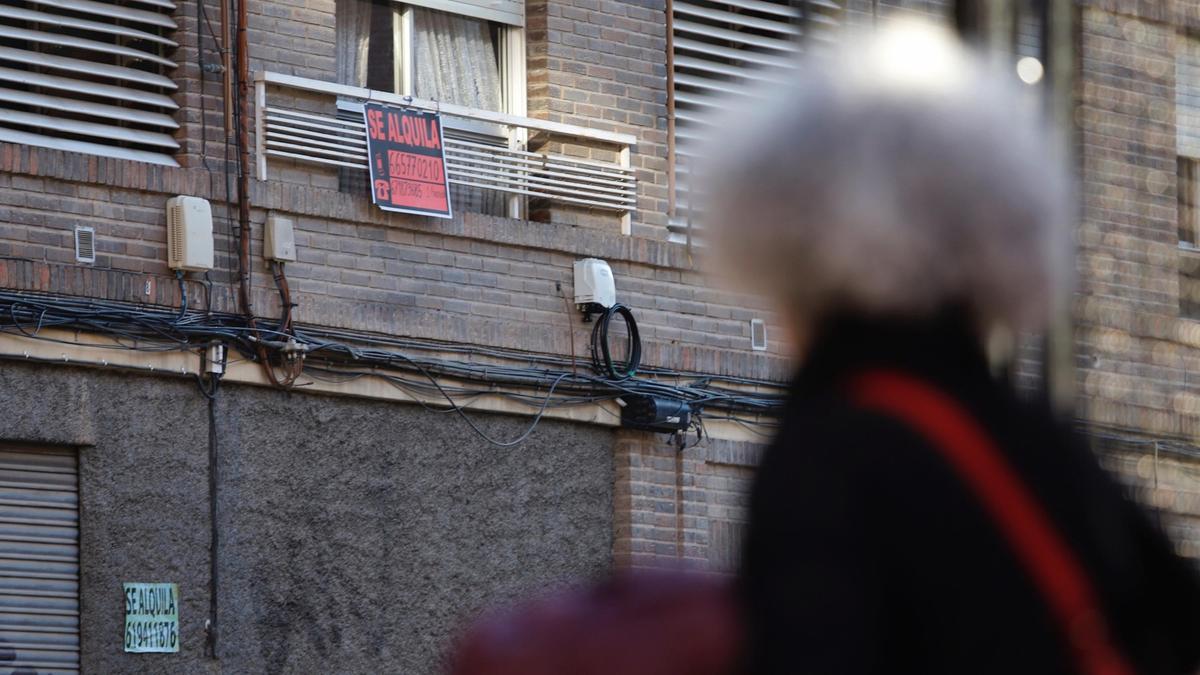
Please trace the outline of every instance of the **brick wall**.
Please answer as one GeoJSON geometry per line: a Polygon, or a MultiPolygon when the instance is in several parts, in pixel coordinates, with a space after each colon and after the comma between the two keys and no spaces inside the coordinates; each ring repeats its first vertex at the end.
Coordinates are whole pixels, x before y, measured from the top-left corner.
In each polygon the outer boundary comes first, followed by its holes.
{"type": "Polygon", "coordinates": [[[615,456],[616,484],[614,495],[614,563],[629,567],[653,567],[683,565],[728,572],[737,568],[748,515],[749,493],[755,467],[762,449],[759,444],[708,439],[695,446],[692,438],[682,450],[675,444],[647,434],[622,430],[618,435],[615,456]]]}
{"type": "MultiPolygon", "coordinates": [[[[449,222],[379,212],[364,195],[346,191],[338,169],[273,161],[270,182],[251,181],[255,313],[277,314],[278,302],[261,259],[261,230],[269,213],[292,217],[296,224],[298,262],[287,265],[300,322],[586,357],[588,330],[564,299],[572,296],[571,263],[593,255],[612,263],[620,300],[634,308],[645,344],[644,363],[728,375],[785,379],[790,372],[779,328],[764,303],[709,287],[686,248],[665,242],[667,202],[665,4],[611,0],[535,0],[527,4],[528,108],[532,117],[636,135],[631,163],[638,173],[638,201],[631,237],[619,236],[613,215],[532,204],[533,222],[464,214],[449,222]],[[749,350],[751,318],[768,319],[769,352],[749,350]]],[[[0,145],[0,257],[0,283],[6,287],[71,293],[163,305],[178,304],[180,295],[165,263],[165,201],[178,193],[213,200],[216,233],[213,307],[234,310],[234,213],[224,201],[233,149],[227,147],[220,76],[201,67],[220,63],[219,45],[208,26],[218,27],[219,6],[208,2],[198,20],[196,0],[188,0],[178,7],[181,169],[162,169],[97,157],[73,157],[47,150],[0,145]],[[71,229],[82,223],[96,227],[98,256],[95,266],[74,264],[71,229]]],[[[715,444],[679,451],[655,435],[625,432],[617,448],[617,558],[627,564],[656,564],[679,557],[724,570],[735,566],[756,450],[715,444]]],[[[251,2],[249,32],[251,67],[328,81],[335,80],[333,0],[251,2]]],[[[531,148],[611,160],[615,149],[534,136],[531,148]]],[[[945,2],[881,2],[882,13],[923,12],[944,17],[945,2]]],[[[304,108],[329,111],[331,101],[292,100],[304,108]]],[[[190,280],[189,296],[205,297],[198,279],[190,280]]],[[[871,4],[856,0],[860,17],[868,17],[871,4]]]]}
{"type": "MultiPolygon", "coordinates": [[[[617,218],[607,213],[601,229],[577,229],[572,223],[597,224],[596,214],[559,211],[551,224],[497,219],[466,213],[450,223],[379,212],[363,194],[342,192],[337,168],[272,162],[270,181],[251,181],[255,312],[269,316],[279,310],[261,255],[261,230],[269,211],[295,219],[299,261],[287,266],[302,322],[585,356],[588,326],[580,326],[562,296],[572,297],[571,263],[577,258],[599,255],[613,263],[620,299],[638,312],[648,365],[685,364],[686,368],[738,375],[785,377],[778,339],[766,355],[749,351],[749,319],[770,318],[763,305],[706,287],[685,249],[661,241],[663,232],[635,223],[634,237],[617,236],[617,218]]],[[[216,232],[215,305],[232,310],[235,212],[225,201],[226,183],[235,179],[225,171],[226,142],[220,75],[207,72],[201,97],[201,64],[218,65],[219,7],[207,3],[198,22],[195,2],[184,2],[178,8],[180,134],[182,171],[5,145],[0,151],[0,254],[43,264],[54,290],[85,294],[101,286],[116,297],[169,304],[177,302],[175,283],[165,265],[165,201],[178,193],[212,199],[216,232]],[[96,227],[98,261],[75,275],[71,230],[82,223],[96,227]],[[151,282],[150,294],[124,290],[151,282]],[[66,280],[93,279],[81,287],[66,280]]],[[[550,119],[639,134],[639,146],[633,157],[644,195],[665,181],[664,138],[656,130],[663,116],[662,66],[663,16],[634,3],[610,2],[596,7],[529,7],[530,113],[550,119]],[[575,46],[573,66],[545,60],[561,39],[542,24],[565,13],[574,35],[588,36],[588,46],[575,46]],[[579,91],[602,97],[575,106],[579,91]],[[566,84],[552,70],[577,78],[566,84]]],[[[251,67],[328,81],[335,80],[333,0],[291,0],[250,4],[251,67]]],[[[643,200],[636,221],[654,222],[662,204],[643,200]]],[[[14,267],[9,279],[25,278],[24,268],[14,267]]]]}
{"type": "MultiPolygon", "coordinates": [[[[630,160],[638,179],[638,208],[634,221],[634,234],[659,239],[666,238],[668,198],[667,181],[666,32],[665,1],[631,2],[619,0],[532,0],[526,4],[528,52],[529,114],[533,117],[611,131],[631,133],[637,137],[637,147],[630,160]]],[[[613,148],[578,147],[554,138],[530,139],[533,147],[610,160],[613,148]]],[[[558,222],[613,227],[611,219],[573,209],[546,209],[541,216],[558,222]]]]}
{"type": "Polygon", "coordinates": [[[1179,318],[1175,172],[1174,69],[1175,28],[1170,24],[1084,7],[1081,30],[1081,97],[1078,113],[1083,181],[1083,220],[1080,226],[1078,363],[1081,412],[1088,421],[1179,436],[1189,433],[1189,416],[1175,413],[1177,396],[1189,394],[1184,378],[1194,351],[1180,341],[1190,324],[1179,318]]]}
{"type": "Polygon", "coordinates": [[[261,69],[332,82],[336,82],[335,41],[335,0],[273,0],[269,2],[250,2],[248,9],[249,16],[248,31],[252,72],[261,69]]]}
{"type": "Polygon", "coordinates": [[[1113,2],[1081,2],[1079,103],[1077,113],[1082,171],[1082,219],[1079,230],[1077,326],[1076,345],[1079,416],[1090,428],[1111,466],[1140,486],[1152,475],[1173,475],[1170,487],[1144,489],[1139,493],[1149,504],[1164,508],[1181,552],[1197,555],[1195,473],[1200,461],[1195,448],[1200,438],[1200,391],[1194,374],[1200,364],[1200,324],[1181,315],[1180,272],[1196,266],[1178,247],[1176,176],[1175,58],[1186,45],[1179,33],[1197,19],[1196,3],[1113,2]],[[1180,444],[1168,460],[1159,456],[1158,443],[1180,444]]]}
{"type": "MultiPolygon", "coordinates": [[[[260,256],[262,223],[272,211],[296,219],[299,262],[287,265],[301,322],[586,357],[587,331],[562,296],[571,297],[571,262],[579,257],[600,256],[613,264],[620,301],[633,306],[641,325],[647,365],[782,380],[790,373],[778,326],[770,324],[771,348],[766,354],[749,351],[749,319],[771,317],[764,304],[709,287],[685,247],[666,242],[665,7],[660,0],[533,0],[526,6],[530,116],[635,134],[639,189],[632,237],[620,236],[612,216],[560,209],[535,211],[542,223],[460,213],[452,222],[381,213],[363,195],[340,191],[338,170],[281,164],[268,183],[252,182],[256,311],[267,316],[279,310],[260,256]]],[[[1080,148],[1083,171],[1078,348],[1080,416],[1095,426],[1131,437],[1165,437],[1196,444],[1200,398],[1195,371],[1200,364],[1200,324],[1179,318],[1180,254],[1176,246],[1173,92],[1176,31],[1200,22],[1194,3],[1111,2],[1086,2],[1081,10],[1080,148]]],[[[197,52],[195,3],[178,5],[181,169],[163,169],[117,160],[0,144],[0,285],[173,306],[180,298],[165,264],[165,201],[178,193],[213,199],[217,233],[214,307],[233,310],[231,218],[225,200],[222,90],[215,74],[200,97],[200,63],[219,60],[211,36],[197,52]],[[96,227],[99,258],[91,267],[73,263],[71,230],[82,223],[96,227]]],[[[650,565],[679,558],[728,570],[735,561],[757,449],[718,442],[680,452],[657,436],[622,431],[617,447],[615,552],[621,564],[650,565]]],[[[332,0],[251,3],[252,66],[323,80],[334,80],[332,0]]],[[[945,20],[950,2],[898,0],[879,3],[882,15],[919,14],[945,20]]],[[[581,154],[612,152],[602,147],[573,148],[559,139],[533,139],[535,146],[581,154]]],[[[850,23],[868,24],[874,3],[852,0],[850,23]]],[[[196,279],[188,294],[204,297],[196,279]]]]}
{"type": "Polygon", "coordinates": [[[1149,439],[1103,439],[1098,442],[1105,466],[1122,478],[1134,495],[1160,515],[1160,523],[1172,538],[1177,552],[1182,555],[1200,559],[1200,483],[1200,455],[1192,450],[1149,439]]]}
{"type": "MultiPolygon", "coordinates": [[[[588,330],[566,299],[573,296],[571,265],[575,259],[596,255],[613,264],[620,301],[633,307],[641,326],[646,364],[728,375],[784,379],[789,373],[777,324],[769,324],[770,352],[750,351],[750,318],[773,319],[762,302],[709,287],[685,247],[665,242],[665,147],[663,113],[662,62],[643,46],[640,53],[650,72],[610,62],[582,75],[568,90],[621,97],[613,107],[600,97],[567,113],[544,111],[547,118],[636,133],[640,142],[632,164],[639,169],[639,207],[632,236],[622,236],[592,213],[551,212],[552,222],[529,222],[464,213],[447,222],[379,212],[364,196],[340,191],[337,171],[285,165],[251,186],[255,309],[260,316],[278,313],[277,299],[261,259],[262,226],[270,212],[294,218],[299,261],[288,266],[299,322],[587,357],[588,330]]],[[[166,264],[165,202],[178,193],[212,199],[216,228],[213,309],[235,311],[233,214],[224,199],[228,177],[219,79],[209,76],[201,99],[199,55],[194,44],[181,41],[182,169],[164,169],[99,157],[80,157],[43,149],[0,145],[0,287],[63,293],[161,305],[177,305],[181,298],[166,264]],[[74,263],[71,231],[79,224],[96,228],[98,257],[94,266],[74,263]]],[[[727,570],[735,566],[753,459],[710,460],[708,445],[678,452],[656,435],[627,432],[616,448],[615,558],[626,564],[658,564],[681,556],[693,563],[727,570]]],[[[332,2],[252,4],[251,37],[254,66],[332,81],[332,65],[319,51],[332,42],[332,2]]],[[[653,12],[635,4],[612,3],[585,15],[603,26],[610,21],[635,44],[648,32],[661,53],[664,27],[653,28],[653,12]]],[[[191,275],[188,294],[194,299],[206,297],[198,277],[191,275]]],[[[537,53],[536,12],[530,9],[530,52],[537,53]]],[[[213,40],[205,37],[205,63],[218,60],[213,40]]],[[[539,113],[536,83],[531,86],[531,113],[539,113]]],[[[182,3],[179,14],[193,16],[195,5],[182,3]]],[[[575,31],[586,34],[585,19],[575,19],[575,31]]],[[[181,21],[181,33],[196,24],[181,21]]]]}
{"type": "MultiPolygon", "coordinates": [[[[328,326],[452,340],[562,354],[575,353],[586,359],[588,330],[564,298],[573,299],[572,262],[580,257],[599,256],[612,263],[620,301],[633,307],[643,332],[645,363],[722,374],[784,379],[788,372],[778,338],[767,353],[750,351],[749,318],[770,316],[762,303],[709,287],[682,246],[603,231],[466,214],[447,222],[380,213],[359,196],[282,182],[254,183],[252,219],[256,313],[270,316],[279,311],[275,294],[261,258],[262,226],[269,210],[296,218],[299,262],[286,265],[298,305],[297,320],[328,326]]],[[[0,254],[59,268],[53,278],[73,279],[73,228],[83,223],[97,228],[97,264],[78,268],[93,280],[111,272],[113,278],[144,277],[156,288],[153,297],[136,295],[130,299],[176,304],[175,283],[165,264],[165,201],[175,194],[221,197],[224,182],[201,170],[163,170],[106,158],[72,157],[53,151],[4,145],[0,150],[0,204],[7,214],[0,224],[0,254]]],[[[215,204],[217,261],[215,301],[217,308],[232,309],[232,244],[223,206],[215,204]]],[[[86,294],[92,286],[56,286],[47,290],[86,294]]],[[[198,279],[193,279],[192,297],[202,297],[198,279]]]]}
{"type": "MultiPolygon", "coordinates": [[[[772,349],[767,355],[749,352],[749,319],[771,317],[764,304],[708,287],[685,249],[666,243],[665,5],[615,0],[535,1],[526,7],[530,114],[547,119],[636,134],[639,142],[631,162],[638,169],[639,201],[632,237],[616,237],[614,217],[557,209],[550,224],[494,219],[467,213],[450,224],[376,211],[362,194],[339,192],[338,169],[278,163],[267,183],[252,182],[256,312],[268,315],[278,310],[260,254],[261,227],[270,211],[296,219],[299,262],[288,265],[302,321],[388,332],[414,333],[567,354],[572,351],[562,294],[571,295],[571,261],[596,255],[612,262],[621,299],[636,310],[647,344],[647,362],[740,375],[786,377],[777,325],[768,326],[772,349]],[[598,229],[571,227],[572,223],[603,226],[598,229]]],[[[217,4],[205,4],[198,19],[196,0],[178,5],[178,72],[183,170],[163,170],[133,163],[6,146],[0,152],[2,203],[9,213],[0,224],[0,254],[57,265],[73,265],[71,230],[80,223],[96,226],[99,257],[88,276],[107,269],[120,278],[139,274],[151,277],[154,298],[170,302],[175,286],[165,266],[164,201],[177,193],[203,196],[215,202],[217,303],[231,295],[235,222],[224,200],[228,180],[220,74],[204,72],[205,88],[201,93],[201,64],[219,65],[217,4]]],[[[330,81],[335,78],[333,0],[250,3],[251,67],[330,81]]],[[[944,13],[945,2],[881,2],[884,13],[900,9],[944,13]]],[[[583,352],[587,327],[574,326],[574,352],[583,352]]]]}

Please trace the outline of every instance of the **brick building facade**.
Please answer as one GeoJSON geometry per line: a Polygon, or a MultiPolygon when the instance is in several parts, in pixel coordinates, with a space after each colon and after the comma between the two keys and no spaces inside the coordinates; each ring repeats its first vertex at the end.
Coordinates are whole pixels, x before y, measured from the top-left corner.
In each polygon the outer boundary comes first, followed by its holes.
{"type": "MultiPolygon", "coordinates": [[[[623,565],[695,564],[726,570],[735,567],[749,483],[773,419],[743,410],[708,409],[701,442],[619,427],[620,407],[611,396],[538,410],[548,388],[511,382],[456,396],[477,429],[496,440],[518,439],[533,421],[542,420],[523,446],[492,448],[459,417],[422,408],[446,403],[436,391],[372,374],[339,380],[314,369],[284,390],[272,386],[256,354],[234,352],[212,402],[203,395],[205,342],[161,351],[103,331],[54,325],[36,312],[0,322],[0,452],[9,463],[56,451],[74,456],[74,541],[63,542],[64,573],[47,592],[66,619],[14,648],[59,666],[98,672],[310,671],[333,662],[344,672],[371,672],[388,662],[407,672],[432,672],[454,625],[480,608],[540,587],[623,565]],[[130,654],[122,649],[122,582],[178,582],[181,604],[179,654],[130,654]]],[[[572,264],[580,258],[601,258],[611,265],[619,298],[638,318],[646,378],[670,386],[714,379],[731,389],[768,396],[780,393],[792,366],[766,306],[709,285],[677,225],[682,211],[672,110],[686,101],[687,61],[671,58],[699,38],[669,29],[667,3],[650,0],[531,0],[527,3],[415,2],[411,6],[335,0],[248,2],[248,67],[256,87],[249,147],[250,306],[265,327],[283,314],[282,297],[264,258],[263,230],[272,219],[293,223],[297,260],[284,264],[296,326],[474,369],[523,367],[589,373],[589,330],[573,305],[572,264]],[[386,213],[372,205],[354,124],[368,84],[371,98],[401,103],[407,93],[454,118],[454,105],[504,115],[446,128],[460,164],[454,219],[386,213]],[[427,11],[455,9],[487,30],[469,33],[490,46],[499,98],[489,107],[455,89],[423,93],[427,11]],[[339,36],[356,24],[371,32],[354,57],[339,49],[339,36]],[[534,181],[511,167],[544,160],[568,167],[534,181]],[[754,320],[766,323],[766,349],[752,348],[754,320]],[[472,184],[507,185],[498,201],[472,184]]],[[[1096,2],[1077,7],[1080,160],[1084,171],[1077,343],[1079,411],[1116,467],[1157,484],[1150,498],[1182,516],[1172,521],[1184,547],[1200,542],[1194,400],[1186,374],[1200,340],[1181,307],[1192,252],[1180,248],[1176,204],[1176,60],[1197,10],[1189,4],[1096,2]]],[[[91,298],[160,314],[180,308],[185,289],[195,317],[244,313],[239,297],[236,114],[226,104],[235,37],[220,18],[235,7],[189,0],[161,13],[171,19],[174,144],[161,163],[122,158],[140,139],[96,155],[69,150],[82,135],[0,122],[50,140],[0,143],[0,285],[7,307],[22,307],[20,298],[91,298]],[[213,210],[215,265],[208,276],[190,272],[180,288],[167,262],[166,202],[179,194],[207,199],[213,210]],[[76,229],[94,229],[94,262],[80,262],[76,229]]],[[[852,0],[828,16],[840,25],[869,24],[875,15],[910,14],[953,23],[953,2],[852,0]]],[[[52,118],[53,109],[0,96],[0,106],[52,118]]],[[[13,596],[34,607],[45,589],[33,583],[13,596]]],[[[675,21],[730,28],[675,9],[675,21]]],[[[0,528],[0,578],[10,555],[0,528]]],[[[462,387],[469,377],[441,374],[441,382],[462,387]]],[[[810,29],[799,13],[782,24],[810,29]]],[[[772,46],[769,27],[751,37],[772,46]]],[[[12,90],[47,94],[26,82],[12,90]]]]}
{"type": "Polygon", "coordinates": [[[1143,486],[1146,500],[1176,515],[1167,520],[1182,552],[1195,558],[1200,537],[1200,455],[1197,446],[1194,370],[1197,351],[1195,314],[1189,305],[1195,242],[1186,223],[1191,180],[1185,171],[1196,126],[1189,94],[1200,83],[1193,68],[1196,3],[1080,2],[1078,25],[1079,59],[1077,124],[1082,203],[1077,271],[1079,294],[1076,313],[1077,412],[1110,462],[1143,486]]]}

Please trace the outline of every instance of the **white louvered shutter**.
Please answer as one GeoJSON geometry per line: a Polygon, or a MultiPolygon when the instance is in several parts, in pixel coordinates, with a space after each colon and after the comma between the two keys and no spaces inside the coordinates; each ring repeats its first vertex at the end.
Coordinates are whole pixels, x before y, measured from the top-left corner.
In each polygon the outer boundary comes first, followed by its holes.
{"type": "Polygon", "coordinates": [[[26,673],[77,673],[79,669],[79,526],[77,457],[74,451],[15,448],[0,446],[0,671],[26,673]]]}
{"type": "Polygon", "coordinates": [[[694,230],[697,208],[691,193],[693,181],[692,171],[700,138],[726,96],[742,94],[747,87],[776,79],[794,64],[796,54],[802,49],[802,36],[806,41],[831,39],[841,19],[842,3],[829,0],[798,2],[763,0],[674,0],[672,13],[673,29],[675,144],[675,213],[669,225],[671,240],[687,241],[689,230],[694,230]]]}
{"type": "Polygon", "coordinates": [[[178,125],[171,115],[178,107],[169,95],[177,88],[169,75],[176,65],[168,56],[177,45],[169,38],[176,25],[171,16],[175,8],[171,0],[30,0],[19,2],[0,0],[0,141],[176,166],[172,156],[179,146],[172,136],[178,125]]]}

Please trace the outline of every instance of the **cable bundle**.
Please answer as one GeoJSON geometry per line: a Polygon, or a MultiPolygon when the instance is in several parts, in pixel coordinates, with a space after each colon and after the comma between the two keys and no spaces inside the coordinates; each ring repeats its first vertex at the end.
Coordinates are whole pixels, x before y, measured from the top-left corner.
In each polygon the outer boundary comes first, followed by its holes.
{"type": "Polygon", "coordinates": [[[702,410],[765,435],[776,423],[762,417],[779,415],[785,399],[780,383],[736,377],[698,374],[654,367],[643,368],[643,377],[634,377],[640,366],[641,344],[636,323],[628,308],[617,306],[605,312],[593,330],[597,375],[569,371],[570,361],[564,356],[433,340],[353,333],[342,329],[300,326],[264,322],[253,328],[242,315],[184,309],[175,310],[86,298],[0,289],[0,331],[56,341],[70,341],[41,334],[43,329],[56,328],[106,335],[115,341],[107,348],[146,351],[202,351],[215,342],[226,345],[251,361],[285,360],[291,352],[305,356],[296,370],[302,375],[326,381],[345,381],[365,377],[378,377],[417,398],[433,396],[445,399],[447,407],[422,406],[462,416],[469,426],[488,442],[506,446],[526,438],[548,408],[598,403],[631,394],[664,396],[686,402],[698,417],[702,410]],[[539,411],[529,429],[514,441],[498,441],[486,436],[463,412],[461,405],[481,396],[501,396],[539,411]],[[630,346],[628,358],[614,364],[607,332],[615,315],[620,315],[629,328],[630,346]],[[460,354],[466,359],[444,358],[443,354],[460,354]],[[475,356],[488,358],[489,363],[472,362],[475,356]],[[719,386],[721,381],[738,387],[719,386]]]}
{"type": "Polygon", "coordinates": [[[608,379],[618,381],[629,379],[635,375],[640,364],[641,358],[642,346],[636,321],[630,309],[622,304],[616,304],[604,310],[596,320],[591,337],[591,345],[593,366],[596,372],[608,379]],[[609,330],[613,316],[621,316],[627,327],[629,343],[628,355],[623,366],[618,369],[614,364],[609,343],[609,330]]]}

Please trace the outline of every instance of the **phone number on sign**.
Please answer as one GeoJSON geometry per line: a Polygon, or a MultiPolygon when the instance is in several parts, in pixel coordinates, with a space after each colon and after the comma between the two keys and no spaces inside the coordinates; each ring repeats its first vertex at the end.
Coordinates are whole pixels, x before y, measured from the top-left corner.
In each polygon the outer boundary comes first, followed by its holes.
{"type": "Polygon", "coordinates": [[[178,641],[177,623],[169,621],[138,621],[127,623],[125,635],[125,650],[143,649],[172,650],[177,649],[178,641]]]}
{"type": "Polygon", "coordinates": [[[444,179],[442,159],[438,157],[433,157],[392,150],[388,150],[388,177],[410,180],[415,180],[432,183],[443,183],[444,179]]]}

